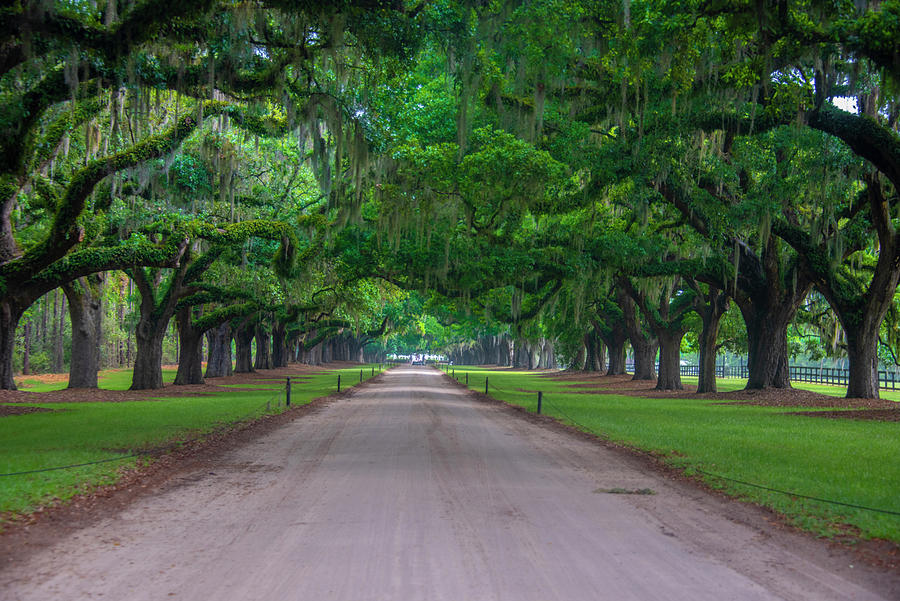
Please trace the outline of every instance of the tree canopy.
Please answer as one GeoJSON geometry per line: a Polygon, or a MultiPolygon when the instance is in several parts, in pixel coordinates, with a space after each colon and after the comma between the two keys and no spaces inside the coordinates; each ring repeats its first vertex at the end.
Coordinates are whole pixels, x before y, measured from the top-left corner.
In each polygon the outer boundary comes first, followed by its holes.
{"type": "Polygon", "coordinates": [[[16,2],[0,10],[0,385],[14,388],[13,371],[28,369],[32,326],[63,289],[70,307],[72,381],[95,385],[79,361],[101,347],[103,303],[122,308],[105,336],[134,340],[135,388],[162,386],[159,368],[177,327],[180,383],[202,382],[200,349],[208,347],[208,376],[231,370],[232,338],[238,371],[429,348],[463,361],[624,372],[630,355],[636,379],[655,379],[660,389],[680,388],[680,352],[698,353],[701,392],[714,391],[716,355],[722,348],[746,356],[749,388],[790,387],[789,359],[846,360],[851,376],[847,396],[878,397],[878,370],[897,365],[899,352],[900,192],[900,2],[554,0],[474,2],[416,0],[258,3],[57,0],[16,2]]]}

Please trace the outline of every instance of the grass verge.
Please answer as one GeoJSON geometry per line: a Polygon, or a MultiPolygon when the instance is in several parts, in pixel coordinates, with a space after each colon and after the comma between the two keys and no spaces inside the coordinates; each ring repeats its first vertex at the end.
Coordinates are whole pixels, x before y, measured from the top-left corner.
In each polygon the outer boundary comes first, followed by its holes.
{"type": "MultiPolygon", "coordinates": [[[[172,388],[163,389],[159,398],[124,402],[30,403],[26,406],[44,408],[46,412],[0,417],[0,474],[11,474],[79,464],[91,464],[77,467],[17,475],[0,475],[0,524],[19,515],[31,513],[42,505],[64,502],[74,496],[117,481],[123,469],[132,468],[140,462],[153,460],[148,452],[163,450],[237,424],[284,411],[285,388],[283,378],[253,385],[252,389],[230,390],[226,387],[219,393],[208,396],[176,397],[172,388]]],[[[337,375],[342,375],[342,390],[360,382],[360,366],[301,375],[292,379],[292,405],[299,406],[335,392],[337,375]]],[[[112,389],[131,379],[130,372],[118,370],[102,374],[101,387],[112,380],[112,389]]],[[[381,372],[371,365],[362,367],[363,381],[381,372]]],[[[64,381],[60,387],[55,382],[47,390],[58,390],[66,385],[64,381]]]]}
{"type": "Polygon", "coordinates": [[[566,382],[553,381],[528,372],[498,371],[458,366],[452,369],[463,384],[468,373],[470,388],[484,393],[485,376],[489,378],[489,395],[535,412],[537,405],[537,391],[543,391],[542,412],[605,439],[656,455],[665,463],[731,495],[773,509],[785,516],[789,522],[823,536],[835,537],[847,534],[864,538],[881,538],[900,543],[900,515],[886,514],[800,498],[797,494],[900,513],[900,462],[900,423],[839,419],[822,419],[789,414],[801,408],[763,407],[725,403],[701,398],[650,398],[612,394],[575,393],[566,382]],[[767,491],[712,476],[708,473],[793,493],[793,495],[767,491]]]}

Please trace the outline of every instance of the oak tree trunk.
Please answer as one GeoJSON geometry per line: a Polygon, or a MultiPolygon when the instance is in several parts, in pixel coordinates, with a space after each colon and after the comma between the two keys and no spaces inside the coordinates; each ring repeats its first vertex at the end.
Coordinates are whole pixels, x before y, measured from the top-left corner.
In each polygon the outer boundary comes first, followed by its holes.
{"type": "Polygon", "coordinates": [[[626,363],[626,357],[625,346],[628,338],[624,325],[621,321],[613,321],[606,327],[601,327],[601,323],[594,321],[594,329],[601,338],[608,352],[608,364],[606,374],[607,376],[622,375],[626,373],[625,365],[626,363]]]}
{"type": "Polygon", "coordinates": [[[634,355],[634,373],[633,380],[652,380],[656,379],[655,361],[657,349],[657,340],[651,335],[646,332],[639,317],[635,303],[631,297],[620,287],[616,295],[616,302],[622,310],[625,330],[631,343],[634,355]]]}
{"type": "Polygon", "coordinates": [[[87,388],[92,389],[98,387],[98,372],[100,368],[100,352],[102,333],[102,274],[80,278],[63,286],[63,290],[68,301],[72,331],[71,344],[71,355],[68,388],[87,388]]]}
{"type": "Polygon", "coordinates": [[[0,389],[7,390],[16,390],[13,374],[13,357],[15,341],[15,334],[18,323],[26,307],[9,299],[0,300],[0,389]]]}
{"type": "Polygon", "coordinates": [[[586,348],[582,343],[579,347],[574,358],[573,357],[572,362],[568,369],[574,371],[578,371],[582,370],[585,364],[586,352],[586,348]]]}
{"type": "Polygon", "coordinates": [[[231,327],[227,322],[215,327],[206,332],[208,349],[207,366],[205,374],[206,378],[229,376],[233,373],[231,351],[231,327]]]}
{"type": "Polygon", "coordinates": [[[634,355],[634,373],[633,380],[652,380],[656,379],[656,370],[655,361],[658,348],[657,339],[647,338],[637,338],[637,345],[632,339],[632,347],[634,355]]]}
{"type": "Polygon", "coordinates": [[[606,376],[621,375],[626,374],[626,339],[615,338],[607,342],[608,353],[609,357],[608,366],[606,376]]]}
{"type": "Polygon", "coordinates": [[[791,387],[788,367],[787,328],[796,310],[783,312],[771,311],[749,311],[739,304],[746,325],[748,340],[748,367],[749,375],[746,389],[751,390],[755,389],[776,388],[782,389],[791,387]]]}
{"type": "Polygon", "coordinates": [[[179,337],[179,362],[174,384],[179,385],[204,384],[202,365],[202,347],[203,333],[192,325],[192,308],[188,306],[179,309],[176,315],[179,337]]]}
{"type": "Polygon", "coordinates": [[[142,319],[136,330],[136,351],[131,390],[158,389],[163,387],[162,366],[162,353],[163,341],[167,328],[168,323],[163,323],[159,320],[155,322],[142,319]]]}
{"type": "Polygon", "coordinates": [[[585,355],[583,367],[583,371],[590,372],[598,371],[597,367],[596,352],[596,346],[594,342],[594,337],[592,331],[590,331],[584,334],[584,343],[585,355]]]}
{"type": "Polygon", "coordinates": [[[659,372],[656,390],[682,390],[683,386],[680,377],[680,345],[685,332],[681,328],[659,333],[659,347],[660,351],[659,372]]]}
{"type": "Polygon", "coordinates": [[[235,349],[235,373],[249,373],[255,371],[253,366],[252,357],[252,341],[255,335],[253,326],[248,324],[243,324],[234,331],[235,349]]]}
{"type": "Polygon", "coordinates": [[[717,342],[720,323],[729,306],[728,296],[723,292],[710,287],[705,303],[698,298],[695,304],[695,310],[701,316],[702,327],[699,337],[699,373],[697,393],[712,393],[717,392],[716,374],[715,370],[717,349],[717,342]]]}
{"type": "Polygon", "coordinates": [[[880,319],[876,321],[875,316],[865,315],[857,328],[845,329],[847,340],[847,351],[849,363],[849,377],[846,398],[879,398],[878,365],[877,348],[880,319]]]}
{"type": "Polygon", "coordinates": [[[272,367],[276,368],[288,366],[288,353],[286,345],[286,328],[283,323],[277,322],[273,325],[272,336],[272,367]]]}
{"type": "Polygon", "coordinates": [[[717,392],[716,371],[716,346],[719,323],[719,319],[715,319],[714,322],[707,323],[707,319],[704,316],[702,329],[699,338],[699,372],[697,393],[712,393],[717,392]]]}

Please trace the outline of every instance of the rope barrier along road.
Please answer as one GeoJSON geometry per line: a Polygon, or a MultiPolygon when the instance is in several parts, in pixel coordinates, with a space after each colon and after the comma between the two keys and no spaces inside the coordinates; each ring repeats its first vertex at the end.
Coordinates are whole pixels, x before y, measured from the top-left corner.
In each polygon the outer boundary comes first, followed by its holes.
{"type": "MultiPolygon", "coordinates": [[[[230,422],[199,436],[190,439],[177,441],[156,448],[116,457],[81,463],[50,467],[24,471],[7,473],[0,473],[0,477],[17,476],[27,475],[108,463],[138,457],[146,457],[162,454],[178,446],[195,442],[226,429],[235,422],[230,422]]],[[[283,392],[279,392],[251,411],[244,415],[243,419],[256,414],[264,409],[268,410],[274,400],[279,402],[280,407],[283,392]]]]}
{"type": "Polygon", "coordinates": [[[900,516],[900,512],[865,506],[806,495],[765,486],[713,473],[695,467],[697,472],[713,477],[747,486],[794,497],[857,509],[885,514],[887,515],[900,516]]]}
{"type": "MultiPolygon", "coordinates": [[[[706,471],[699,468],[693,468],[698,472],[716,478],[784,495],[845,507],[895,516],[900,516],[900,511],[887,510],[827,499],[779,489],[749,482],[743,480],[732,478],[706,471]]],[[[550,406],[563,417],[575,425],[584,430],[590,430],[586,426],[576,421],[563,411],[555,403],[549,402],[546,394],[542,399],[542,403],[546,406],[550,406]]],[[[504,392],[509,392],[501,389],[490,383],[489,387],[494,391],[499,393],[504,392]]],[[[602,434],[594,433],[604,438],[602,434]]]]}
{"type": "MultiPolygon", "coordinates": [[[[547,397],[545,394],[542,398],[542,404],[551,407],[564,418],[576,426],[587,431],[591,431],[588,427],[582,424],[571,417],[567,413],[563,411],[554,403],[549,402],[547,397]]],[[[501,389],[492,383],[489,382],[489,388],[498,393],[508,392],[512,392],[512,391],[501,389]]],[[[594,434],[605,438],[604,436],[598,433],[594,434]]]]}

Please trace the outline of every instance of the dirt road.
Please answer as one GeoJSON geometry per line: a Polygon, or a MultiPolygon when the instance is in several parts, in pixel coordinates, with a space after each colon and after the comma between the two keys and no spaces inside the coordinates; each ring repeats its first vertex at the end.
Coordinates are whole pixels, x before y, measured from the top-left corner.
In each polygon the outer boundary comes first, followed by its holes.
{"type": "Polygon", "coordinates": [[[898,579],[852,563],[851,557],[829,551],[820,543],[766,526],[754,511],[643,470],[640,461],[555,428],[525,420],[503,406],[476,401],[429,368],[397,368],[376,383],[221,456],[210,466],[186,475],[120,513],[63,539],[53,547],[0,570],[0,598],[5,600],[102,599],[129,600],[451,600],[684,600],[852,599],[857,601],[900,598],[898,579]],[[654,495],[604,494],[596,490],[652,488],[654,495]]]}

